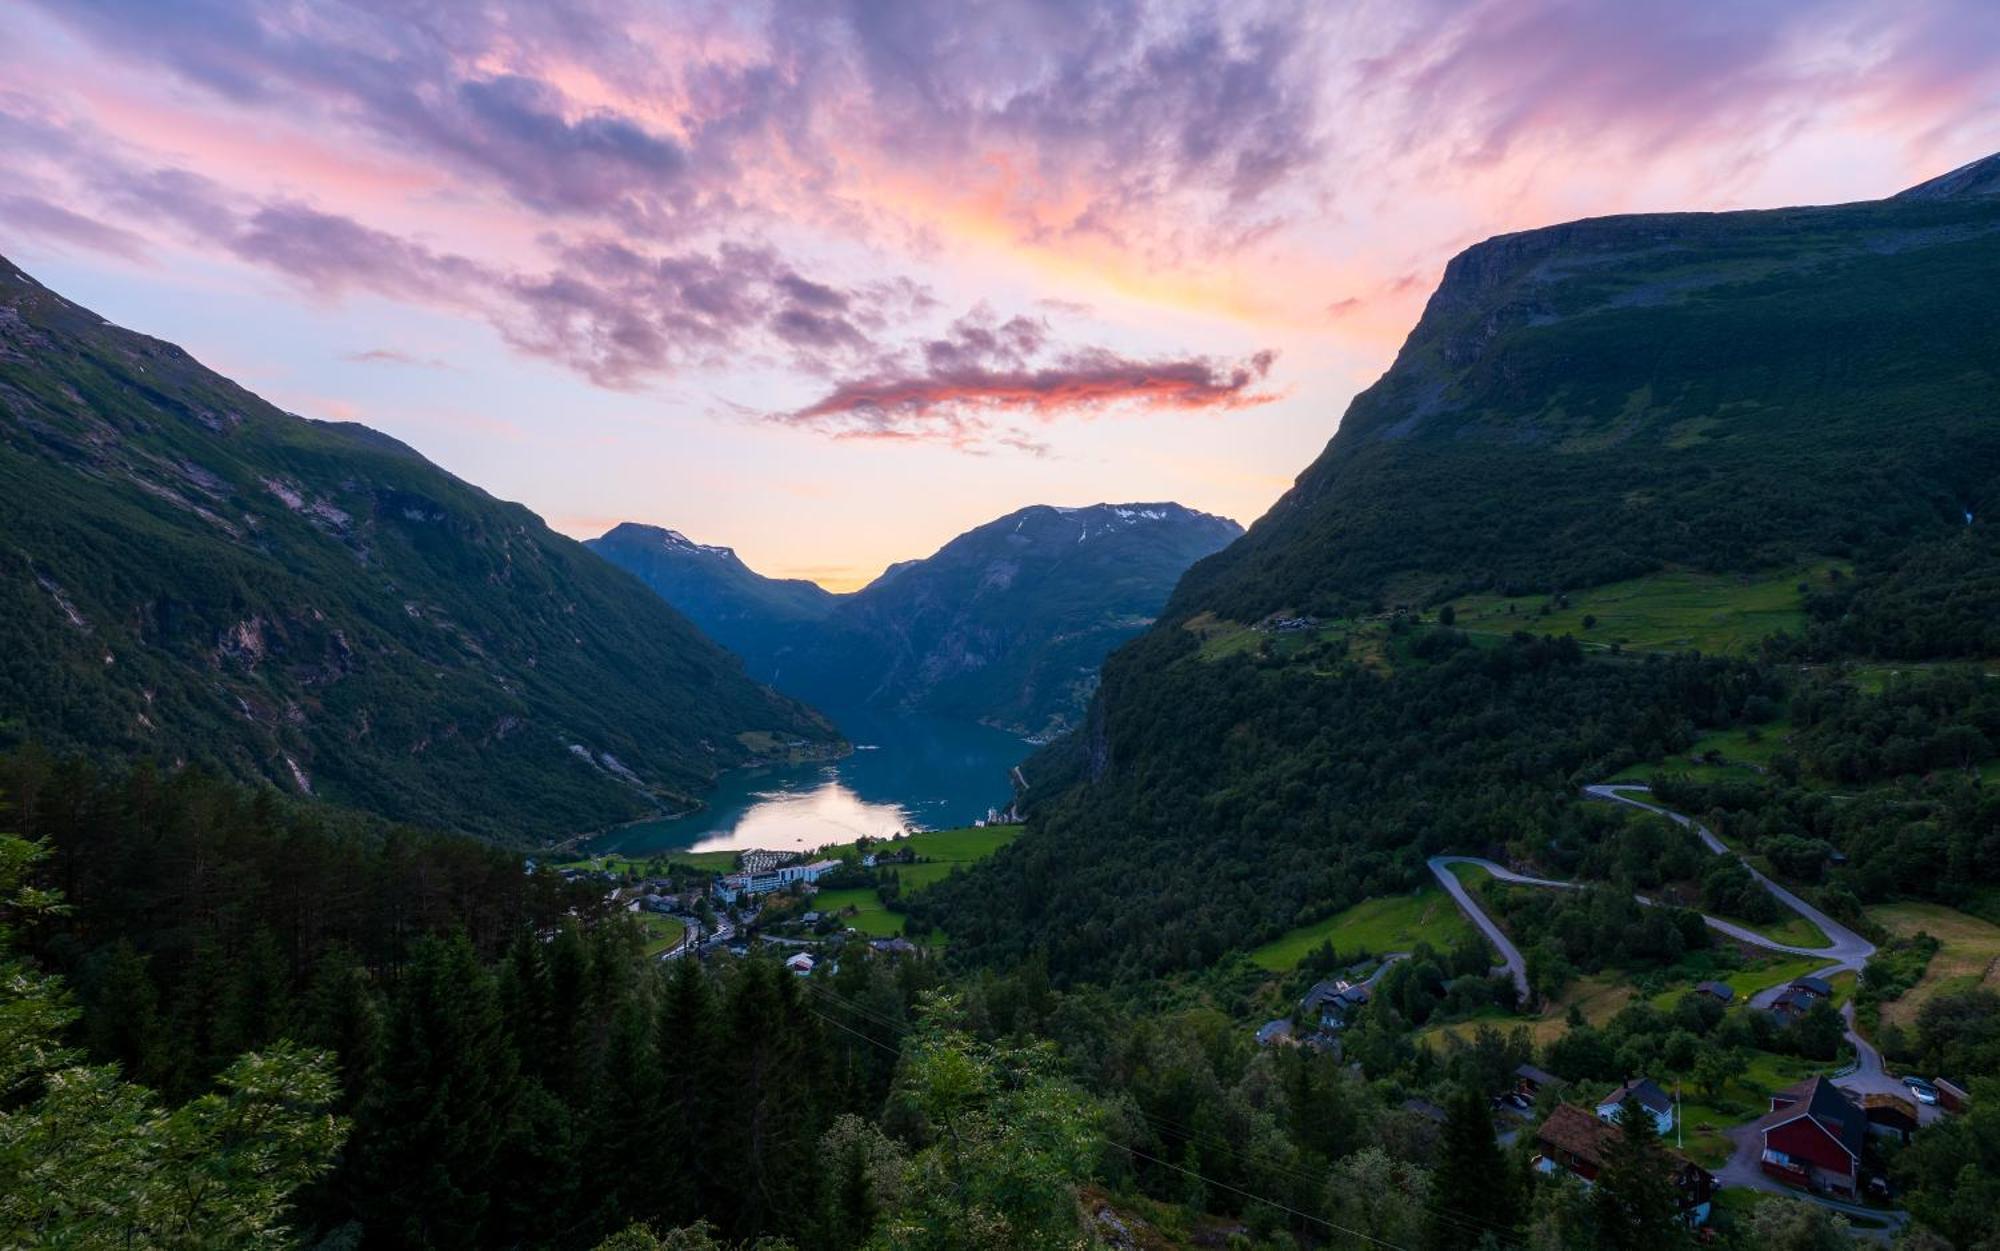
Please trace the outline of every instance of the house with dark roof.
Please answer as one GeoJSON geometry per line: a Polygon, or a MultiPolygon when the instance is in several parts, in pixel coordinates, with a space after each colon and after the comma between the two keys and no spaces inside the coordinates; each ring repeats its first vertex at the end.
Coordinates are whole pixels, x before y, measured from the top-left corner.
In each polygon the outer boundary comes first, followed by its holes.
{"type": "Polygon", "coordinates": [[[1628,1099],[1636,1100],[1643,1109],[1653,1117],[1658,1133],[1664,1137],[1672,1135],[1675,1121],[1675,1109],[1673,1099],[1650,1078],[1633,1078],[1599,1101],[1596,1107],[1597,1117],[1605,1123],[1615,1125],[1621,1105],[1628,1099]]]}
{"type": "MultiPolygon", "coordinates": [[[[1606,1163],[1611,1143],[1621,1130],[1574,1105],[1558,1104],[1537,1133],[1538,1152],[1533,1167],[1546,1174],[1565,1172],[1589,1184],[1594,1182],[1606,1163]]],[[[1692,1227],[1707,1222],[1719,1183],[1713,1175],[1679,1153],[1667,1152],[1682,1220],[1692,1227]]]]}
{"type": "Polygon", "coordinates": [[[1514,1075],[1516,1080],[1515,1092],[1530,1100],[1534,1099],[1543,1089],[1564,1085],[1563,1080],[1530,1064],[1524,1064],[1516,1068],[1514,1075]]]}
{"type": "Polygon", "coordinates": [[[1279,1045],[1294,1045],[1293,1026],[1289,1019],[1281,1018],[1268,1022],[1257,1030],[1255,1038],[1258,1045],[1267,1047],[1279,1045]]]}
{"type": "Polygon", "coordinates": [[[1816,1076],[1771,1096],[1771,1111],[1753,1123],[1763,1142],[1761,1171],[1783,1183],[1815,1191],[1827,1191],[1850,1196],[1857,1192],[1868,1121],[1863,1109],[1829,1080],[1816,1076]]]}
{"type": "Polygon", "coordinates": [[[1794,1023],[1804,1018],[1814,1005],[1822,1001],[1820,997],[1801,987],[1792,986],[1780,993],[1771,1003],[1769,1010],[1773,1015],[1788,1023],[1794,1023]]]}
{"type": "Polygon", "coordinates": [[[1814,976],[1805,976],[1794,980],[1790,985],[1794,989],[1800,990],[1823,999],[1832,998],[1833,988],[1828,980],[1814,976]]]}
{"type": "Polygon", "coordinates": [[[1300,1013],[1301,1017],[1318,1019],[1322,1025],[1330,1025],[1340,1020],[1342,1012],[1341,995],[1347,983],[1333,980],[1323,980],[1311,987],[1300,1002],[1300,1013]]]}
{"type": "Polygon", "coordinates": [[[1733,1002],[1735,995],[1734,989],[1726,983],[1712,980],[1706,980],[1698,983],[1695,989],[1696,994],[1705,996],[1727,1006],[1733,1002]]]}

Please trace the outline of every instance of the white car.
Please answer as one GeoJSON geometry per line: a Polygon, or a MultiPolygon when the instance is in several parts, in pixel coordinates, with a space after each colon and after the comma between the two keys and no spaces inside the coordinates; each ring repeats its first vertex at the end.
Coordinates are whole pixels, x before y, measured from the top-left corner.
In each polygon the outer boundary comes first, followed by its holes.
{"type": "Polygon", "coordinates": [[[1913,1096],[1921,1103],[1928,1105],[1935,1105],[1939,1102],[1937,1091],[1928,1083],[1918,1078],[1912,1077],[1906,1077],[1901,1080],[1905,1086],[1909,1088],[1913,1096]]]}

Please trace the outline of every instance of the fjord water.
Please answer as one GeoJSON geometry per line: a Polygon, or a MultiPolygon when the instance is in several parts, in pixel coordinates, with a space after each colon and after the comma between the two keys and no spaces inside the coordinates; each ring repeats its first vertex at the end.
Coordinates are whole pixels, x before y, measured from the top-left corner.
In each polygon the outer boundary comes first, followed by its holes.
{"type": "Polygon", "coordinates": [[[979,724],[914,715],[836,714],[835,718],[857,750],[838,761],[731,771],[704,798],[709,806],[687,817],[648,821],[615,829],[591,841],[589,850],[639,855],[668,850],[809,849],[862,836],[887,836],[907,827],[941,828],[968,825],[995,807],[1005,808],[1013,795],[1008,772],[1034,749],[1020,738],[979,724]]]}

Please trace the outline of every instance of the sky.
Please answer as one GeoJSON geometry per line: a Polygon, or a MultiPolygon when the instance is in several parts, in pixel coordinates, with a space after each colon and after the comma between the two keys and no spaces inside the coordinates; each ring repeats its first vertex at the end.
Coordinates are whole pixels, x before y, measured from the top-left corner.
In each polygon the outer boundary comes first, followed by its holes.
{"type": "Polygon", "coordinates": [[[0,252],[49,286],[122,325],[171,340],[291,412],[370,424],[577,538],[632,519],[734,547],[754,569],[847,589],[976,525],[1024,505],[1173,500],[1250,523],[1318,453],[1352,396],[1386,368],[1450,256],[1487,236],[1585,216],[1684,209],[1720,210],[1876,198],[2000,149],[2000,7],[1989,0],[1382,0],[1158,4],[1137,0],[786,0],[769,4],[642,0],[0,0],[0,252]]]}

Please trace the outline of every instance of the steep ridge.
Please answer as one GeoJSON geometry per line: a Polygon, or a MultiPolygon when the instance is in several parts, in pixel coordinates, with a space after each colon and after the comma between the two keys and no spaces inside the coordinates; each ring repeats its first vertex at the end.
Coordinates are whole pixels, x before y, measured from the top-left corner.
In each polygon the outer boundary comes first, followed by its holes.
{"type": "MultiPolygon", "coordinates": [[[[1059,977],[1124,978],[1199,967],[1362,899],[1418,885],[1428,855],[1519,847],[1557,864],[1612,836],[1609,817],[1575,801],[1575,790],[1723,731],[1755,735],[1799,698],[1829,783],[1990,759],[1977,680],[1882,697],[1926,710],[1919,719],[1839,681],[1759,658],[1839,663],[1858,657],[1984,660],[2000,595],[2000,555],[1988,520],[2000,499],[2000,207],[1980,162],[1897,199],[1820,208],[1603,218],[1499,237],[1456,257],[1389,372],[1355,400],[1324,452],[1243,539],[1191,568],[1154,627],[1109,658],[1086,728],[1025,766],[1037,804],[1030,832],[978,873],[926,897],[924,908],[966,958],[1008,961],[1041,947],[1059,977]],[[1819,585],[1798,584],[1793,624],[1727,659],[1664,643],[1636,656],[1584,633],[1537,638],[1536,619],[1582,589],[1667,573],[1741,583],[1821,568],[1819,585]],[[1472,596],[1518,617],[1468,635],[1440,609],[1472,596]],[[1930,745],[1948,720],[1969,722],[1958,757],[1930,745]],[[1938,605],[1924,632],[1896,626],[1910,604],[1938,605]],[[1121,883],[1147,882],[1146,906],[1128,903],[1121,883]]],[[[1911,822],[1976,823],[1977,804],[1956,795],[1901,806],[1895,828],[1840,845],[1853,863],[1833,875],[1849,898],[1953,880],[1911,822]]]]}
{"type": "Polygon", "coordinates": [[[635,576],[708,635],[742,657],[754,678],[770,683],[777,674],[775,658],[798,639],[801,627],[825,621],[835,610],[840,598],[808,580],[766,578],[747,567],[731,548],[697,543],[670,529],[624,522],[598,538],[586,540],[584,545],[635,576]]]}
{"type": "Polygon", "coordinates": [[[745,660],[752,674],[822,707],[903,708],[986,722],[1024,734],[1051,734],[1068,727],[1088,703],[1102,657],[1150,623],[1186,567],[1241,535],[1236,523],[1169,502],[1024,508],[958,536],[930,557],[897,563],[859,592],[835,597],[808,584],[763,578],[744,567],[729,549],[692,543],[673,531],[624,524],[589,544],[595,551],[632,572],[745,660]]]}
{"type": "Polygon", "coordinates": [[[719,770],[765,756],[837,750],[839,736],[818,714],[747,679],[738,662],[653,596],[517,505],[493,499],[376,430],[287,415],[166,343],[113,326],[0,261],[0,687],[0,737],[108,757],[149,756],[171,767],[191,762],[405,820],[496,836],[550,836],[693,803],[719,770]]]}
{"type": "MultiPolygon", "coordinates": [[[[1388,373],[1355,400],[1326,450],[1240,544],[1195,568],[1177,591],[1170,617],[1208,610],[1248,620],[1272,611],[1335,612],[1387,602],[1422,603],[1474,588],[1554,591],[1639,575],[1671,562],[1715,571],[1770,567],[1810,554],[1855,554],[1949,531],[1994,500],[2000,348],[1987,329],[2000,314],[2000,199],[1916,190],[1899,199],[1819,208],[1602,218],[1498,237],[1456,257],[1388,373]]],[[[1937,181],[1952,186],[1983,185],[1995,163],[1989,159],[1937,181]]]]}

